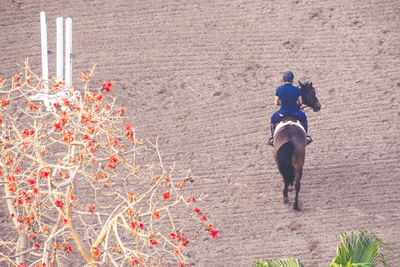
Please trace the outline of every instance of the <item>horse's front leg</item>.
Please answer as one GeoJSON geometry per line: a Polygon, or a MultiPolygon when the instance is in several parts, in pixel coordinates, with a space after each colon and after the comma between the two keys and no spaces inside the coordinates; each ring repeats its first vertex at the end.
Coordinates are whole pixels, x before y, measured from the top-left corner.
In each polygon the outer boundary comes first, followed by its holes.
{"type": "Polygon", "coordinates": [[[298,206],[298,197],[300,189],[300,183],[302,176],[302,168],[301,168],[297,170],[296,169],[295,185],[296,193],[295,195],[294,210],[299,211],[300,211],[300,208],[298,206]]]}

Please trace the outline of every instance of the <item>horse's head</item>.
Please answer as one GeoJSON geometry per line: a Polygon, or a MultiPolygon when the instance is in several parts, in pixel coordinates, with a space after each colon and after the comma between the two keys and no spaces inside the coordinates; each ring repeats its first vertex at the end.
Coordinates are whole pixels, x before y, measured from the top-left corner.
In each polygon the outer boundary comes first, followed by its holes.
{"type": "Polygon", "coordinates": [[[316,96],[316,91],[314,87],[312,86],[312,82],[303,84],[299,81],[302,93],[303,104],[312,108],[315,113],[321,109],[321,105],[317,97],[316,96]]]}

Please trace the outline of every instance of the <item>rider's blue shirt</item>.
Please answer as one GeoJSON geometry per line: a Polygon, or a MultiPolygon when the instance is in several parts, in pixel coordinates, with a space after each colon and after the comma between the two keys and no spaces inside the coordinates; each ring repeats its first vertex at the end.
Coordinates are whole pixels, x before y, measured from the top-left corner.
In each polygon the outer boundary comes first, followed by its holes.
{"type": "Polygon", "coordinates": [[[289,116],[295,113],[299,110],[298,106],[297,105],[297,101],[298,97],[302,95],[302,94],[301,90],[297,87],[296,87],[291,84],[286,84],[277,88],[276,92],[276,96],[278,96],[281,102],[281,108],[278,112],[284,116],[289,116]]]}

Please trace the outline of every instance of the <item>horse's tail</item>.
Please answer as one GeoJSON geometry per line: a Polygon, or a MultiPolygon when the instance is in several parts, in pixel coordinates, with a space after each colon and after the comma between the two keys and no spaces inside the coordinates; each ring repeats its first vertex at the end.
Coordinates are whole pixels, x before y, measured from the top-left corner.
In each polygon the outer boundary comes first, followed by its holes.
{"type": "Polygon", "coordinates": [[[282,145],[279,149],[277,153],[278,165],[279,170],[283,177],[284,177],[285,181],[290,183],[290,185],[293,185],[294,179],[294,171],[295,171],[291,161],[292,156],[295,147],[293,142],[292,141],[288,141],[288,142],[282,145]]]}

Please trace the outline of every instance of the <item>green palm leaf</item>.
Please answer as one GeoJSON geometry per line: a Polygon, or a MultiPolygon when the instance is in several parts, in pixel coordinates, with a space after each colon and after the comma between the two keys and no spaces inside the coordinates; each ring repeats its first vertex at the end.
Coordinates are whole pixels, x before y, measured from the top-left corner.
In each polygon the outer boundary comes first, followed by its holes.
{"type": "Polygon", "coordinates": [[[386,261],[380,250],[381,247],[386,247],[386,245],[379,239],[374,236],[366,230],[357,230],[350,233],[345,233],[341,235],[341,241],[340,245],[337,249],[336,257],[330,267],[345,267],[349,266],[353,267],[357,266],[362,267],[375,267],[379,260],[387,267],[386,261]]]}
{"type": "Polygon", "coordinates": [[[287,258],[289,259],[270,260],[260,260],[256,262],[255,267],[304,267],[297,259],[287,258]]]}

